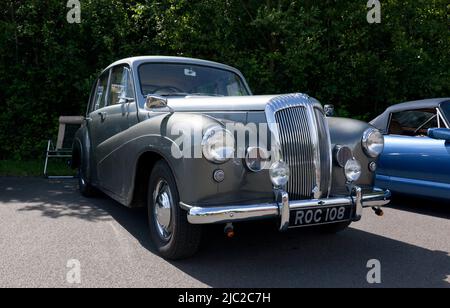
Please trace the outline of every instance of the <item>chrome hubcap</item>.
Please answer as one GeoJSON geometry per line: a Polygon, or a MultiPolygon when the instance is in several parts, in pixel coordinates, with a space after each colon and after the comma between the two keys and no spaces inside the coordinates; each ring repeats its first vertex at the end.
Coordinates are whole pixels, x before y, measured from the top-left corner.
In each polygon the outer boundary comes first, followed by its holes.
{"type": "Polygon", "coordinates": [[[164,179],[160,179],[153,193],[154,214],[154,218],[156,223],[156,228],[161,239],[165,241],[170,241],[172,234],[172,217],[173,199],[172,194],[170,188],[168,184],[164,179]]]}

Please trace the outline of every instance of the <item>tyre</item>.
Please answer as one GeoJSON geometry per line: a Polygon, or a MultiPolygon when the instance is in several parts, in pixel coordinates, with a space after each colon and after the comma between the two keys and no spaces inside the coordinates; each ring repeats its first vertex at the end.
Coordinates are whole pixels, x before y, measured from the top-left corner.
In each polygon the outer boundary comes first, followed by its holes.
{"type": "Polygon", "coordinates": [[[174,177],[167,163],[163,161],[158,161],[154,167],[150,177],[148,191],[148,216],[151,239],[160,255],[166,259],[175,260],[187,258],[192,256],[198,251],[201,241],[202,227],[198,225],[192,225],[187,222],[187,213],[179,207],[179,195],[174,177]]]}
{"type": "Polygon", "coordinates": [[[81,166],[78,170],[78,184],[80,193],[85,197],[90,198],[95,197],[97,194],[97,190],[90,184],[81,168],[81,166]]]}
{"type": "Polygon", "coordinates": [[[319,227],[320,232],[326,234],[336,234],[344,231],[348,229],[348,228],[351,224],[351,222],[340,222],[342,223],[337,223],[325,225],[319,227]]]}

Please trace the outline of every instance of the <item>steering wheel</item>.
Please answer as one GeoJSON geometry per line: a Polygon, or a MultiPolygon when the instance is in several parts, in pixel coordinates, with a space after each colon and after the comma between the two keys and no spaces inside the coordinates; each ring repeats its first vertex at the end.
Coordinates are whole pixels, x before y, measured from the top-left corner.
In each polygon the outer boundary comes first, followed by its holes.
{"type": "Polygon", "coordinates": [[[171,93],[183,93],[184,91],[174,86],[162,86],[155,89],[154,89],[153,93],[156,94],[159,92],[165,92],[170,94],[171,93]],[[164,90],[166,91],[161,91],[164,90]]]}

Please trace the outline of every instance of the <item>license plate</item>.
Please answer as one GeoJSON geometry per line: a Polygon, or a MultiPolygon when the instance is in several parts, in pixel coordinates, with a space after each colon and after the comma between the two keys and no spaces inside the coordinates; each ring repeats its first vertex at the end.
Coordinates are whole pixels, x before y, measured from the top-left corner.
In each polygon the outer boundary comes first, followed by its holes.
{"type": "Polygon", "coordinates": [[[326,207],[308,208],[296,210],[291,211],[290,216],[290,227],[298,227],[318,225],[325,224],[349,221],[351,216],[351,206],[338,206],[336,207],[326,207]]]}

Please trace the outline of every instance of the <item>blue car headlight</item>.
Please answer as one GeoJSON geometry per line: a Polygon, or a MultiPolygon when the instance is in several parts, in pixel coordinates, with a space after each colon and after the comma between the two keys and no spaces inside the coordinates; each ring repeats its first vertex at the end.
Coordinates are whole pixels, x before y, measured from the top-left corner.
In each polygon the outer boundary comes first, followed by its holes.
{"type": "Polygon", "coordinates": [[[362,146],[365,152],[368,156],[372,158],[376,158],[383,152],[384,148],[384,137],[379,130],[378,130],[374,128],[369,128],[364,132],[362,140],[362,146]]]}

